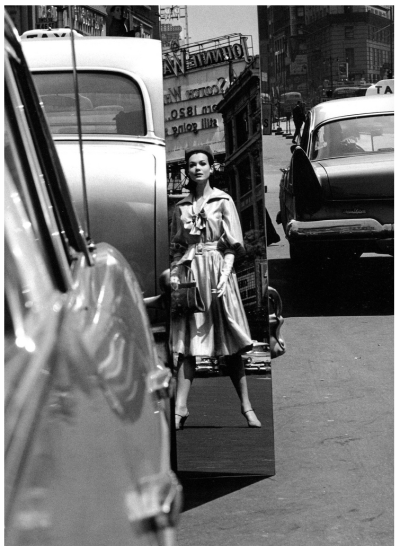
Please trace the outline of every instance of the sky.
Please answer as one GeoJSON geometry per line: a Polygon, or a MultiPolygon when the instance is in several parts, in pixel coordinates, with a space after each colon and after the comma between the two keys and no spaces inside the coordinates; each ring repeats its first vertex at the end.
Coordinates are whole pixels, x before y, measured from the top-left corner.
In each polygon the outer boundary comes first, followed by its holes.
{"type": "MultiPolygon", "coordinates": [[[[259,54],[258,40],[257,5],[251,5],[199,5],[187,4],[189,34],[190,42],[195,42],[234,33],[239,33],[253,36],[253,54],[259,54]]],[[[185,27],[184,19],[181,19],[180,26],[185,27]]],[[[182,39],[185,34],[184,29],[181,34],[182,39]]]]}

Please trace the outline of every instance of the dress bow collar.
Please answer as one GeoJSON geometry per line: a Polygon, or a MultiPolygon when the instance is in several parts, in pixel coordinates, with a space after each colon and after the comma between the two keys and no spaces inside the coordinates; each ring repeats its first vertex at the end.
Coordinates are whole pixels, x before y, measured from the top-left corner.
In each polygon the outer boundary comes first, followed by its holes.
{"type": "Polygon", "coordinates": [[[185,228],[190,230],[190,235],[200,235],[202,230],[206,227],[207,216],[204,210],[202,210],[197,214],[193,214],[188,220],[185,224],[185,228]]]}

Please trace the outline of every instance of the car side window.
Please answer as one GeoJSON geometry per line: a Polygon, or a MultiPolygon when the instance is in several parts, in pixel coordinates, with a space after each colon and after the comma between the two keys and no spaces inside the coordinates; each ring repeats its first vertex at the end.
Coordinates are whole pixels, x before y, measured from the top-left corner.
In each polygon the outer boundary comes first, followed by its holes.
{"type": "Polygon", "coordinates": [[[16,80],[18,76],[6,58],[5,70],[6,137],[5,156],[6,162],[14,182],[18,190],[20,198],[24,205],[27,215],[45,256],[55,284],[60,291],[65,291],[71,280],[67,242],[62,234],[63,230],[55,218],[55,210],[49,197],[47,182],[39,161],[31,133],[31,129],[26,119],[24,103],[19,93],[16,80]]]}

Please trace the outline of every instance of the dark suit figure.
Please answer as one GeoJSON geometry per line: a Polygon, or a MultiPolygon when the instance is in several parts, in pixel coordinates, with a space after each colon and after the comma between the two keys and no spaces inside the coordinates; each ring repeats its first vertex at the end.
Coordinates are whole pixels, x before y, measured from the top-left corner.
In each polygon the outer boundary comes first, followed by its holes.
{"type": "Polygon", "coordinates": [[[295,125],[295,133],[293,137],[292,142],[296,144],[297,143],[296,139],[300,134],[301,127],[303,123],[305,120],[305,115],[300,101],[298,101],[296,106],[294,107],[292,112],[293,116],[293,120],[295,125]]]}

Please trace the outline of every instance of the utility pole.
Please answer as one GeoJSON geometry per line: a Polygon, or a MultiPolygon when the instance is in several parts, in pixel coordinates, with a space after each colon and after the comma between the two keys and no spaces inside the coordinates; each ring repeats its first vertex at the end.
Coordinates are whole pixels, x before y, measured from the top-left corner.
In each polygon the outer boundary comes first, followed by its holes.
{"type": "Polygon", "coordinates": [[[186,44],[188,47],[189,43],[189,38],[188,21],[188,16],[187,7],[185,4],[184,9],[185,17],[186,35],[186,44]]]}

